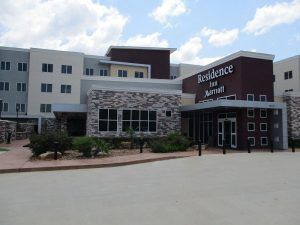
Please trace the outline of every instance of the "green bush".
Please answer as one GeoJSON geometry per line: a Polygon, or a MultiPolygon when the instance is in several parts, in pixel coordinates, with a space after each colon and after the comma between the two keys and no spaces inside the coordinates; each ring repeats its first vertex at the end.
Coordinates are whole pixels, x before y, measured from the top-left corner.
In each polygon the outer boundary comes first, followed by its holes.
{"type": "Polygon", "coordinates": [[[108,153],[109,151],[109,144],[104,140],[97,137],[95,137],[94,139],[93,137],[94,145],[94,146],[96,149],[94,156],[96,156],[99,152],[108,153]]]}
{"type": "Polygon", "coordinates": [[[29,146],[34,156],[37,156],[44,153],[48,151],[54,151],[54,142],[58,142],[59,143],[58,148],[57,150],[63,154],[65,150],[69,149],[71,148],[72,138],[67,135],[69,134],[62,132],[46,132],[48,133],[40,134],[33,134],[29,139],[30,141],[29,146]]]}
{"type": "Polygon", "coordinates": [[[84,157],[91,157],[91,152],[94,145],[94,141],[92,137],[88,137],[84,136],[86,137],[78,137],[74,139],[72,144],[72,148],[79,151],[79,152],[83,154],[84,157]]]}
{"type": "Polygon", "coordinates": [[[179,151],[186,151],[190,144],[189,140],[180,134],[176,132],[172,132],[174,133],[171,133],[166,137],[160,139],[152,140],[149,143],[150,146],[153,152],[158,153],[176,152],[179,151]]]}

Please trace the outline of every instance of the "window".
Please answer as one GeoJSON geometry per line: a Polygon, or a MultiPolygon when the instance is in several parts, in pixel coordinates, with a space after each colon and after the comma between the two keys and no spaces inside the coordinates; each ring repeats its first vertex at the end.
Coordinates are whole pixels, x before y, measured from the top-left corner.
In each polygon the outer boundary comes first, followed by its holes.
{"type": "Polygon", "coordinates": [[[277,115],[279,115],[279,111],[280,110],[276,109],[273,111],[273,115],[279,116],[277,115]]]}
{"type": "Polygon", "coordinates": [[[267,146],[268,144],[268,138],[266,137],[261,137],[261,146],[267,146]]]}
{"type": "Polygon", "coordinates": [[[99,131],[117,131],[117,110],[113,109],[99,109],[99,131]]]}
{"type": "Polygon", "coordinates": [[[285,80],[290,79],[292,79],[293,76],[292,71],[288,71],[284,73],[284,78],[285,80]]]}
{"type": "Polygon", "coordinates": [[[27,63],[18,63],[18,71],[22,71],[26,72],[27,70],[27,63]]]}
{"type": "Polygon", "coordinates": [[[255,123],[251,122],[249,122],[247,123],[248,131],[255,131],[255,123]]]}
{"type": "Polygon", "coordinates": [[[253,118],[255,116],[254,112],[255,112],[253,108],[248,108],[247,111],[247,117],[249,117],[253,118]]]}
{"type": "Polygon", "coordinates": [[[9,82],[3,81],[1,81],[0,84],[0,91],[9,91],[9,82]]]}
{"type": "Polygon", "coordinates": [[[17,83],[17,91],[20,92],[26,92],[26,83],[17,83]]]}
{"type": "Polygon", "coordinates": [[[51,104],[41,104],[40,107],[40,112],[45,113],[50,113],[51,111],[51,104]]]}
{"type": "Polygon", "coordinates": [[[267,131],[267,123],[260,123],[260,131],[267,131]]]}
{"type": "Polygon", "coordinates": [[[166,117],[171,117],[172,115],[172,111],[168,110],[166,112],[166,117]]]}
{"type": "Polygon", "coordinates": [[[19,111],[17,112],[25,113],[26,111],[26,107],[24,103],[16,103],[16,112],[19,111]]]}
{"type": "Polygon", "coordinates": [[[124,132],[128,130],[128,128],[132,128],[134,131],[139,132],[156,132],[156,128],[157,124],[156,119],[157,121],[157,115],[156,111],[140,110],[123,110],[122,125],[122,129],[124,132]]]}
{"type": "Polygon", "coordinates": [[[267,110],[265,109],[260,109],[260,118],[267,118],[267,110]]]}
{"type": "Polygon", "coordinates": [[[118,77],[127,77],[127,71],[125,70],[118,70],[118,77]]]}
{"type": "Polygon", "coordinates": [[[10,70],[11,66],[11,63],[7,61],[1,61],[1,70],[10,70]]]}
{"type": "Polygon", "coordinates": [[[279,128],[279,123],[274,123],[274,128],[277,129],[279,128]]]}
{"type": "Polygon", "coordinates": [[[265,102],[267,101],[267,96],[265,95],[260,95],[260,101],[265,102]]]}
{"type": "Polygon", "coordinates": [[[8,103],[6,102],[2,102],[2,105],[0,105],[0,111],[3,112],[8,112],[8,103]]]}
{"type": "Polygon", "coordinates": [[[51,64],[43,63],[42,66],[42,72],[49,72],[50,73],[51,72],[52,74],[53,70],[53,64],[51,64]]]}
{"type": "Polygon", "coordinates": [[[141,72],[135,71],[135,78],[143,78],[144,77],[143,72],[141,72]]]}
{"type": "Polygon", "coordinates": [[[249,143],[250,141],[250,146],[255,146],[255,137],[248,137],[249,143]]]}
{"type": "Polygon", "coordinates": [[[52,92],[52,84],[50,84],[42,83],[41,86],[41,92],[52,92]]]}
{"type": "Polygon", "coordinates": [[[100,76],[108,76],[108,70],[106,69],[100,69],[100,76]]]}
{"type": "Polygon", "coordinates": [[[176,79],[177,77],[178,76],[171,75],[170,78],[172,80],[176,79]]]}
{"type": "Polygon", "coordinates": [[[93,76],[94,74],[94,69],[90,68],[86,68],[86,75],[93,76]]]}
{"type": "Polygon", "coordinates": [[[72,66],[70,65],[61,65],[61,73],[66,74],[72,74],[72,66]]]}
{"type": "Polygon", "coordinates": [[[247,101],[254,101],[254,94],[247,94],[247,101]]]}
{"type": "Polygon", "coordinates": [[[62,84],[61,87],[61,93],[71,93],[71,85],[66,85],[62,84]]]}

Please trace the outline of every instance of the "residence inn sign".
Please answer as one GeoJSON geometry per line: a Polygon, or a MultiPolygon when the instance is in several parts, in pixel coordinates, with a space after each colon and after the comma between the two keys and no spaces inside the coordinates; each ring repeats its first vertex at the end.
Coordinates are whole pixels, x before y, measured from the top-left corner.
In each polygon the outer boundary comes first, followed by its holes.
{"type": "Polygon", "coordinates": [[[232,64],[216,70],[214,68],[211,70],[210,70],[205,74],[204,75],[200,74],[198,76],[198,84],[200,84],[209,81],[209,90],[205,90],[204,98],[205,98],[218,94],[224,93],[225,91],[225,87],[224,85],[220,85],[217,79],[217,78],[228,75],[232,74],[234,71],[234,67],[232,64]]]}

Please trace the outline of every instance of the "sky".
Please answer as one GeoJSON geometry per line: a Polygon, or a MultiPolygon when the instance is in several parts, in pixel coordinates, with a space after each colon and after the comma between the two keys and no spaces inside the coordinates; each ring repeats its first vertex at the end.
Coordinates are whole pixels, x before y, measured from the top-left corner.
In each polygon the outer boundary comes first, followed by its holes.
{"type": "Polygon", "coordinates": [[[120,45],[177,48],[177,51],[171,54],[171,63],[188,63],[204,65],[240,50],[268,53],[275,55],[275,61],[300,54],[300,0],[228,0],[224,1],[218,0],[154,0],[148,1],[136,0],[15,0],[0,0],[0,46],[26,48],[30,47],[84,52],[85,54],[104,55],[109,45],[120,45]]]}

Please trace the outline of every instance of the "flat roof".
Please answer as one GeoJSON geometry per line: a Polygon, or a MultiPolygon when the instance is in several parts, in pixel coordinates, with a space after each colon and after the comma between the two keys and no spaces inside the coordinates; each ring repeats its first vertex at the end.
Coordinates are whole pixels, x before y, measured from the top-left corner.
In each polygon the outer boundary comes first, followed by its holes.
{"type": "Polygon", "coordinates": [[[150,47],[134,46],[110,46],[107,51],[105,55],[108,56],[110,53],[112,49],[129,49],[146,50],[156,50],[169,51],[170,53],[170,54],[177,50],[176,48],[172,48],[156,47],[150,47]]]}
{"type": "Polygon", "coordinates": [[[228,107],[237,108],[255,108],[276,109],[283,109],[287,108],[285,103],[273,102],[250,101],[242,100],[228,100],[220,99],[222,100],[218,100],[210,101],[202,103],[198,103],[190,105],[181,106],[179,111],[189,111],[200,110],[216,108],[224,108],[228,107]]]}
{"type": "Polygon", "coordinates": [[[224,57],[209,64],[200,68],[198,72],[194,74],[186,76],[180,76],[175,80],[182,80],[189,77],[193,76],[202,72],[210,69],[217,66],[232,60],[240,57],[244,57],[261,59],[268,60],[274,60],[275,56],[275,55],[270,54],[253,52],[247,51],[239,51],[224,57]]]}

